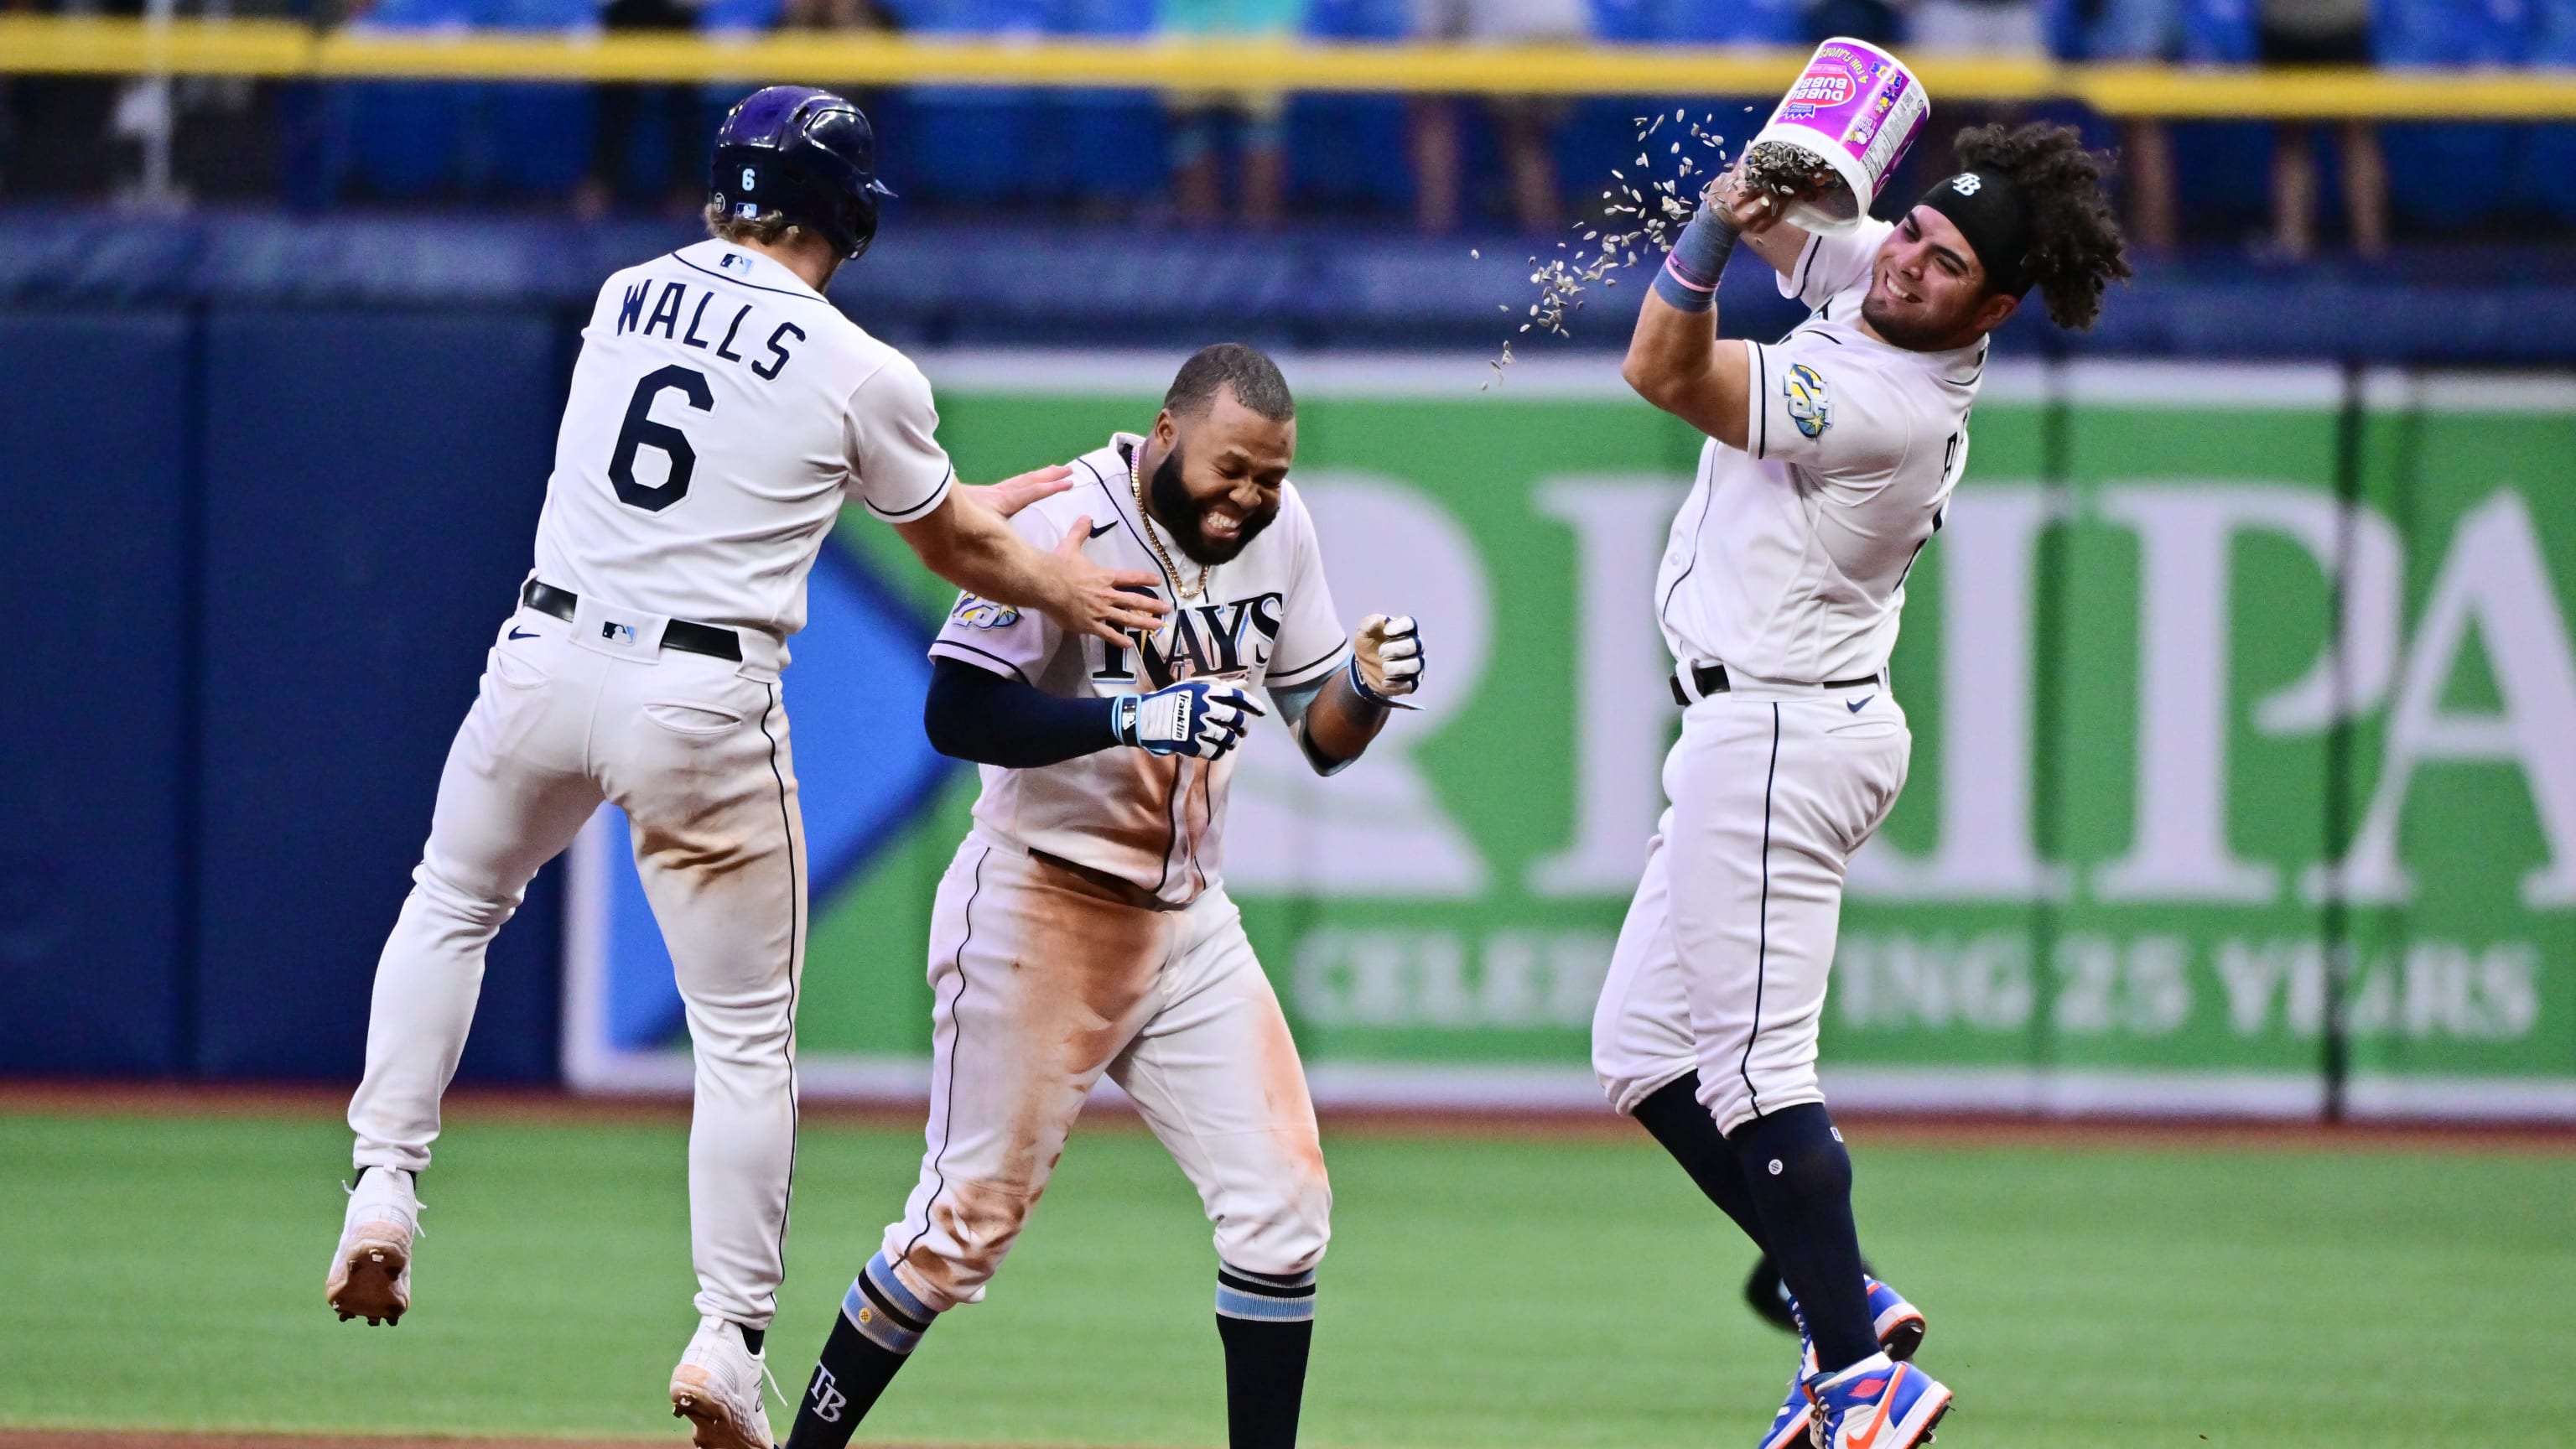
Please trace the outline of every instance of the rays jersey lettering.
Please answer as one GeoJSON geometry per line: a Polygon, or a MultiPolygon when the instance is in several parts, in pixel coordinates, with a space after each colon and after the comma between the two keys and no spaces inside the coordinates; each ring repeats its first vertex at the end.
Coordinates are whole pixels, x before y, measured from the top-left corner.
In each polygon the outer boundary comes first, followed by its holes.
{"type": "Polygon", "coordinates": [[[1870,221],[1844,237],[1813,237],[1780,287],[1815,310],[1777,344],[1744,344],[1752,371],[1746,449],[1705,442],[1693,487],[1672,525],[1654,596],[1666,640],[1677,661],[1719,662],[1751,678],[1811,683],[1866,676],[1885,666],[1896,640],[1907,570],[1938,527],[1967,455],[1967,420],[1982,374],[1985,345],[1934,353],[1908,352],[1875,340],[1858,325],[1876,253],[1892,227],[1870,221]]]}
{"type": "Polygon", "coordinates": [[[861,329],[781,264],[746,249],[710,239],[613,275],[603,285],[582,338],[536,543],[536,574],[546,582],[633,612],[790,635],[806,622],[806,575],[846,500],[894,522],[926,515],[947,495],[952,469],[936,438],[937,417],[928,383],[905,356],[861,329]]]}
{"type": "Polygon", "coordinates": [[[1131,648],[1104,646],[1102,667],[1091,676],[1096,683],[1126,684],[1149,691],[1191,679],[1246,679],[1254,662],[1265,662],[1274,648],[1284,619],[1285,594],[1274,590],[1252,598],[1180,608],[1168,617],[1167,627],[1151,637],[1130,631],[1131,648]]]}
{"type": "MultiPolygon", "coordinates": [[[[1234,560],[1213,570],[1206,597],[1180,601],[1168,575],[1159,595],[1178,606],[1152,634],[1132,630],[1123,645],[1065,633],[1043,615],[1027,612],[1006,625],[980,625],[970,609],[953,612],[929,653],[1007,675],[1064,698],[1143,693],[1186,679],[1224,679],[1264,690],[1316,684],[1347,663],[1348,641],[1328,588],[1312,524],[1293,482],[1284,487],[1279,517],[1234,560]]],[[[1020,845],[1110,873],[1177,906],[1220,884],[1222,833],[1234,755],[1210,763],[1115,747],[1058,764],[1024,771],[984,765],[975,815],[979,827],[1020,845]]],[[[1139,439],[1120,433],[1107,446],[1073,462],[1075,487],[1023,510],[1012,523],[1034,546],[1052,550],[1074,523],[1087,516],[1094,532],[1084,555],[1103,567],[1161,572],[1134,505],[1127,457],[1139,439]]],[[[1174,550],[1176,561],[1195,579],[1196,568],[1174,550]]]]}

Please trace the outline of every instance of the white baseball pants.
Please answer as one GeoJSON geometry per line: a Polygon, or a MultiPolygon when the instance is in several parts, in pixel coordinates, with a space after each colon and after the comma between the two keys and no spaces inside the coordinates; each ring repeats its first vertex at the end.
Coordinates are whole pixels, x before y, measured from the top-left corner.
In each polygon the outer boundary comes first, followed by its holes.
{"type": "Polygon", "coordinates": [[[1288,1276],[1311,1270],[1326,1251],[1331,1195],[1302,1066],[1279,1003],[1227,896],[1212,890],[1183,910],[1157,910],[978,829],[963,842],[937,891],[928,977],[935,998],[932,1095],[921,1174],[902,1218],[887,1228],[882,1253],[906,1287],[934,1312],[979,1300],[1045,1187],[1087,1096],[1104,1072],[1117,1082],[1199,1192],[1222,1262],[1253,1273],[1288,1276]]]}
{"type": "Polygon", "coordinates": [[[1658,1089],[1697,1069],[1700,1097],[1722,1132],[1789,1105],[1823,1101],[1814,1064],[1848,858],[1885,819],[1906,779],[1911,740],[1902,709],[1879,683],[1835,690],[1748,685],[1690,705],[1663,772],[1669,803],[1616,947],[1593,1023],[1593,1065],[1613,1108],[1624,1115],[1658,1089]]]}
{"type": "Polygon", "coordinates": [[[445,766],[425,853],[376,971],[364,1079],[349,1109],[357,1165],[424,1170],[440,1126],[439,1103],[466,1041],[491,938],[516,909],[534,872],[566,847],[605,798],[629,814],[641,880],[672,957],[695,1052],[695,1107],[690,1144],[690,1203],[698,1311],[757,1328],[768,1325],[780,1281],[795,1128],[793,1016],[805,931],[805,848],[777,669],[664,649],[618,650],[596,642],[597,629],[521,609],[505,624],[445,766]]]}

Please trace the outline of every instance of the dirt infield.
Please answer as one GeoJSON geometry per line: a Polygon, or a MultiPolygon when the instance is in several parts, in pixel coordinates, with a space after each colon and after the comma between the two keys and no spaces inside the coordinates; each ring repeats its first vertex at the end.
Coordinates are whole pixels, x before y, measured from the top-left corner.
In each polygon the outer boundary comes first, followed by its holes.
{"type": "MultiPolygon", "coordinates": [[[[2576,1155],[2576,1126],[2414,1122],[2341,1123],[2109,1117],[2048,1118],[1927,1114],[1837,1114],[1846,1131],[1882,1143],[1927,1146],[2152,1150],[2453,1151],[2576,1155]]],[[[60,1081],[0,1082],[0,1114],[268,1117],[336,1120],[346,1108],[347,1088],[309,1085],[215,1085],[60,1081]]],[[[1554,1140],[1635,1137],[1635,1127],[1607,1112],[1344,1110],[1323,1113],[1326,1136],[1457,1136],[1554,1140]]],[[[688,1120],[687,1099],[667,1096],[589,1097],[549,1090],[459,1089],[445,1099],[449,1122],[504,1121],[677,1126],[688,1120]]],[[[868,1105],[808,1103],[801,1113],[806,1124],[918,1129],[923,1108],[912,1102],[868,1105]]],[[[1086,1131],[1143,1131],[1133,1111],[1112,1108],[1086,1115],[1086,1131]]],[[[0,1449],[18,1448],[0,1435],[0,1449]]]]}

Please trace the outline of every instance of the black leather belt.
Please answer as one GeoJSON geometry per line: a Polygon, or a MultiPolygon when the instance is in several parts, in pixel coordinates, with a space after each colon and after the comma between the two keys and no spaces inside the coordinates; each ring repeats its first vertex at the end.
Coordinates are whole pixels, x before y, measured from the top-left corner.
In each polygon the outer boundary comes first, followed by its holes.
{"type": "MultiPolygon", "coordinates": [[[[1717,663],[1688,666],[1692,683],[1697,686],[1697,693],[1701,698],[1730,691],[1731,683],[1725,666],[1717,663]]],[[[1667,679],[1676,704],[1686,708],[1693,702],[1692,695],[1685,688],[1682,671],[1678,670],[1667,679]]],[[[1821,682],[1820,688],[1835,689],[1853,687],[1877,682],[1882,677],[1877,672],[1869,675],[1821,682]]]]}
{"type": "Polygon", "coordinates": [[[1118,902],[1135,908],[1158,912],[1186,910],[1188,903],[1172,903],[1120,877],[1040,850],[1030,849],[1027,854],[1038,863],[1071,875],[1118,902]]]}
{"type": "MultiPolygon", "coordinates": [[[[661,641],[663,647],[739,663],[743,658],[739,638],[731,629],[674,619],[667,623],[661,641]]],[[[578,595],[533,579],[524,584],[520,597],[523,606],[567,622],[574,621],[578,595]]]]}

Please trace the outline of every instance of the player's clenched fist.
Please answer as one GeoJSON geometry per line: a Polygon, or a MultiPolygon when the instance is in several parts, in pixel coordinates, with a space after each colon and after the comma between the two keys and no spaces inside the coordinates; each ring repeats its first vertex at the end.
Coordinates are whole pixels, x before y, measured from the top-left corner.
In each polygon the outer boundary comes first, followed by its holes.
{"type": "Polygon", "coordinates": [[[1239,685],[1193,680],[1174,685],[1148,694],[1120,696],[1116,701],[1115,726],[1120,743],[1160,756],[1179,754],[1213,761],[1239,743],[1252,718],[1265,712],[1250,693],[1239,685]]]}
{"type": "Polygon", "coordinates": [[[1412,616],[1368,615],[1354,637],[1350,669],[1352,686],[1364,697],[1376,703],[1392,705],[1419,687],[1424,663],[1424,654],[1417,622],[1412,616]]]}

